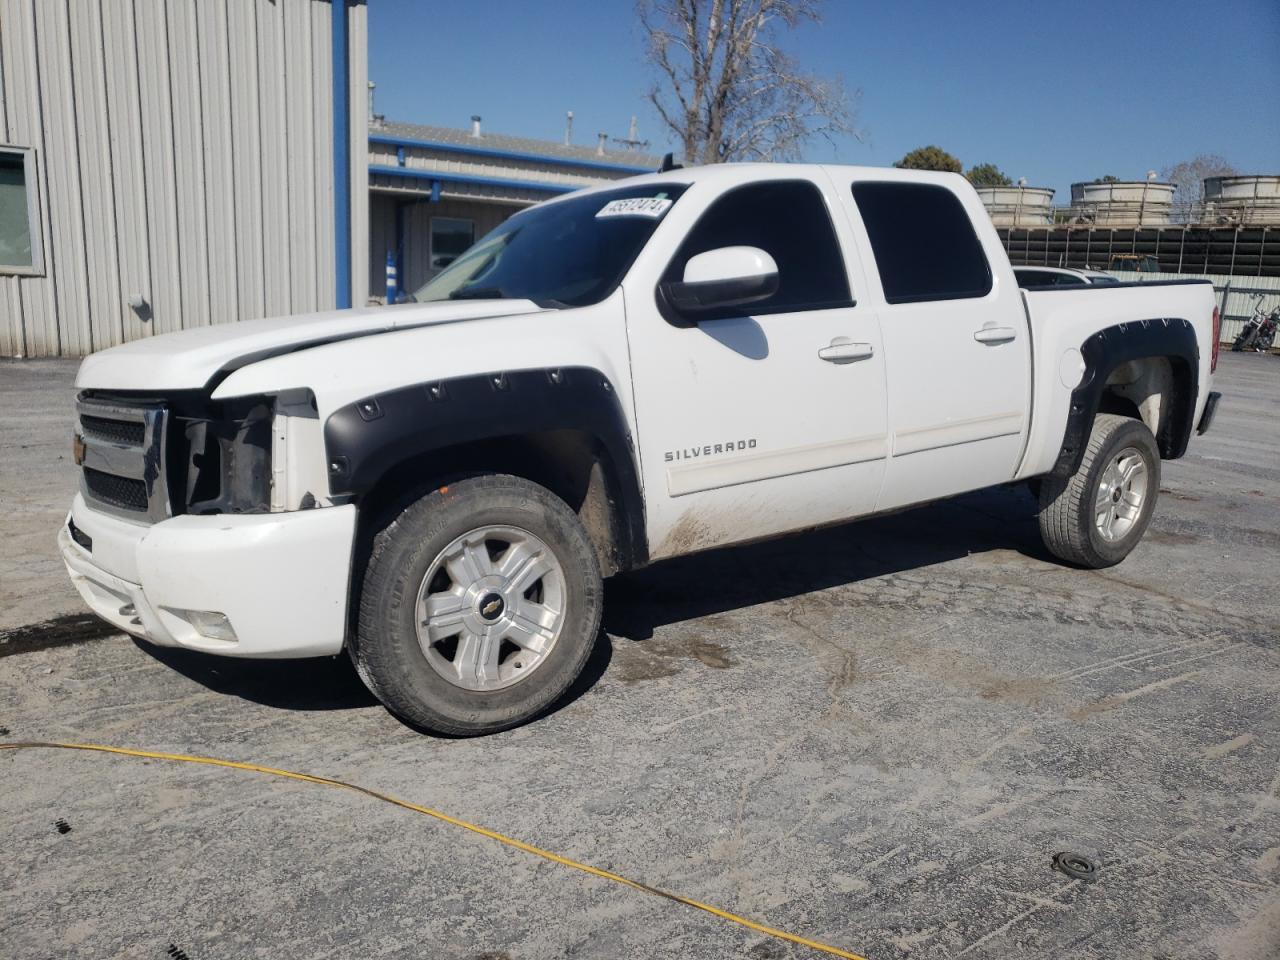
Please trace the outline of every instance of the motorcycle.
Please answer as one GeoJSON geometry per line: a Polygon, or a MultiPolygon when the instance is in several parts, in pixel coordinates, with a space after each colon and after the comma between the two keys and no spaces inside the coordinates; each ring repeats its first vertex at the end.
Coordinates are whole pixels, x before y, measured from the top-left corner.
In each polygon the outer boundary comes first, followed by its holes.
{"type": "Polygon", "coordinates": [[[1265,312],[1262,303],[1265,295],[1257,294],[1253,315],[1246,323],[1232,345],[1232,351],[1252,350],[1258,352],[1269,352],[1274,343],[1280,321],[1280,306],[1275,307],[1269,314],[1265,312]]]}

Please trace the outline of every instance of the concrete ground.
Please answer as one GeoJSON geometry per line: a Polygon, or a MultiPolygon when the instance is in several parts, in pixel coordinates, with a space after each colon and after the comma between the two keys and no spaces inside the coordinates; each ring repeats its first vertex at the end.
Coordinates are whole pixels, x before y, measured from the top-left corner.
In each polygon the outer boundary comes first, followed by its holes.
{"type": "MultiPolygon", "coordinates": [[[[68,457],[72,364],[0,364],[0,642],[0,738],[86,741],[217,756],[346,779],[447,812],[549,849],[871,958],[1277,958],[1280,941],[1280,358],[1224,355],[1217,386],[1226,394],[1215,429],[1164,470],[1160,508],[1145,541],[1122,566],[1095,574],[1051,562],[1039,545],[1030,497],[1006,488],[834,530],[672,562],[608,584],[607,634],[583,684],[558,711],[531,726],[479,740],[436,740],[408,731],[371,700],[343,660],[255,664],[161,651],[119,636],[37,650],[47,627],[6,633],[78,610],[53,553],[53,535],[75,483],[68,457]],[[1068,849],[1101,863],[1093,884],[1051,871],[1051,855],[1068,849]]],[[[817,957],[815,953],[355,794],[243,772],[79,753],[0,752],[0,953],[7,957],[393,957],[416,958],[817,957]]]]}

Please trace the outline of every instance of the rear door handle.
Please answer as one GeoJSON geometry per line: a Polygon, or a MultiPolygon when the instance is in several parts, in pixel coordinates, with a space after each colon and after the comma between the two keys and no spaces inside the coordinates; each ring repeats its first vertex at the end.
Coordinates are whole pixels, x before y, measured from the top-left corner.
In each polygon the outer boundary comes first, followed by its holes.
{"type": "Polygon", "coordinates": [[[999,326],[992,323],[988,323],[974,333],[974,339],[982,343],[996,345],[1016,340],[1017,332],[1013,327],[999,326]]]}
{"type": "Polygon", "coordinates": [[[874,355],[874,349],[872,344],[863,342],[856,342],[846,337],[835,337],[828,346],[818,350],[818,356],[825,361],[838,364],[845,364],[869,358],[874,355]]]}

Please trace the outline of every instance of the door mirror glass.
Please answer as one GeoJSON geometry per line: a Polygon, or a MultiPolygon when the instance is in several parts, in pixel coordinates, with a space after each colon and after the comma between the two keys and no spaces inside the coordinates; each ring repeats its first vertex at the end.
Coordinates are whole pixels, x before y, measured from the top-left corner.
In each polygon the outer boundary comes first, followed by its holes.
{"type": "Polygon", "coordinates": [[[682,280],[663,284],[668,302],[680,313],[695,315],[700,312],[743,305],[767,299],[777,293],[779,282],[777,263],[769,253],[755,246],[729,246],[706,251],[690,258],[685,266],[682,280]]]}

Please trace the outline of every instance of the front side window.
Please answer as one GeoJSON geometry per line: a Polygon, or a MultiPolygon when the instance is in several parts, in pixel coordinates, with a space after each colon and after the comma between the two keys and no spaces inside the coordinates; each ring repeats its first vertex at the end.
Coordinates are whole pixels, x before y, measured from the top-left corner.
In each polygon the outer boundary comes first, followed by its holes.
{"type": "Polygon", "coordinates": [[[529,208],[513,216],[455,259],[446,269],[416,292],[412,298],[420,302],[454,299],[528,299],[547,307],[577,307],[600,302],[613,292],[662,219],[687,188],[682,183],[651,183],[576,196],[529,208]]]}
{"type": "Polygon", "coordinates": [[[474,243],[474,222],[468,219],[433,217],[430,223],[430,251],[431,267],[433,271],[441,270],[451,264],[474,243]]]}
{"type": "MultiPolygon", "coordinates": [[[[772,297],[751,305],[746,312],[760,314],[852,306],[852,298],[841,250],[820,191],[810,181],[773,181],[735,188],[714,202],[695,224],[664,274],[663,281],[682,281],[687,260],[701,253],[727,246],[754,246],[770,254],[778,266],[779,288],[772,297]]],[[[728,312],[741,316],[743,307],[728,312]]]]}
{"type": "Polygon", "coordinates": [[[887,303],[892,304],[983,297],[992,289],[991,270],[969,217],[959,199],[949,189],[935,184],[895,182],[855,182],[852,192],[870,241],[887,303]]]}
{"type": "Polygon", "coordinates": [[[38,271],[41,266],[39,254],[39,232],[36,226],[33,158],[30,150],[0,147],[0,271],[6,270],[25,273],[38,271]]]}

